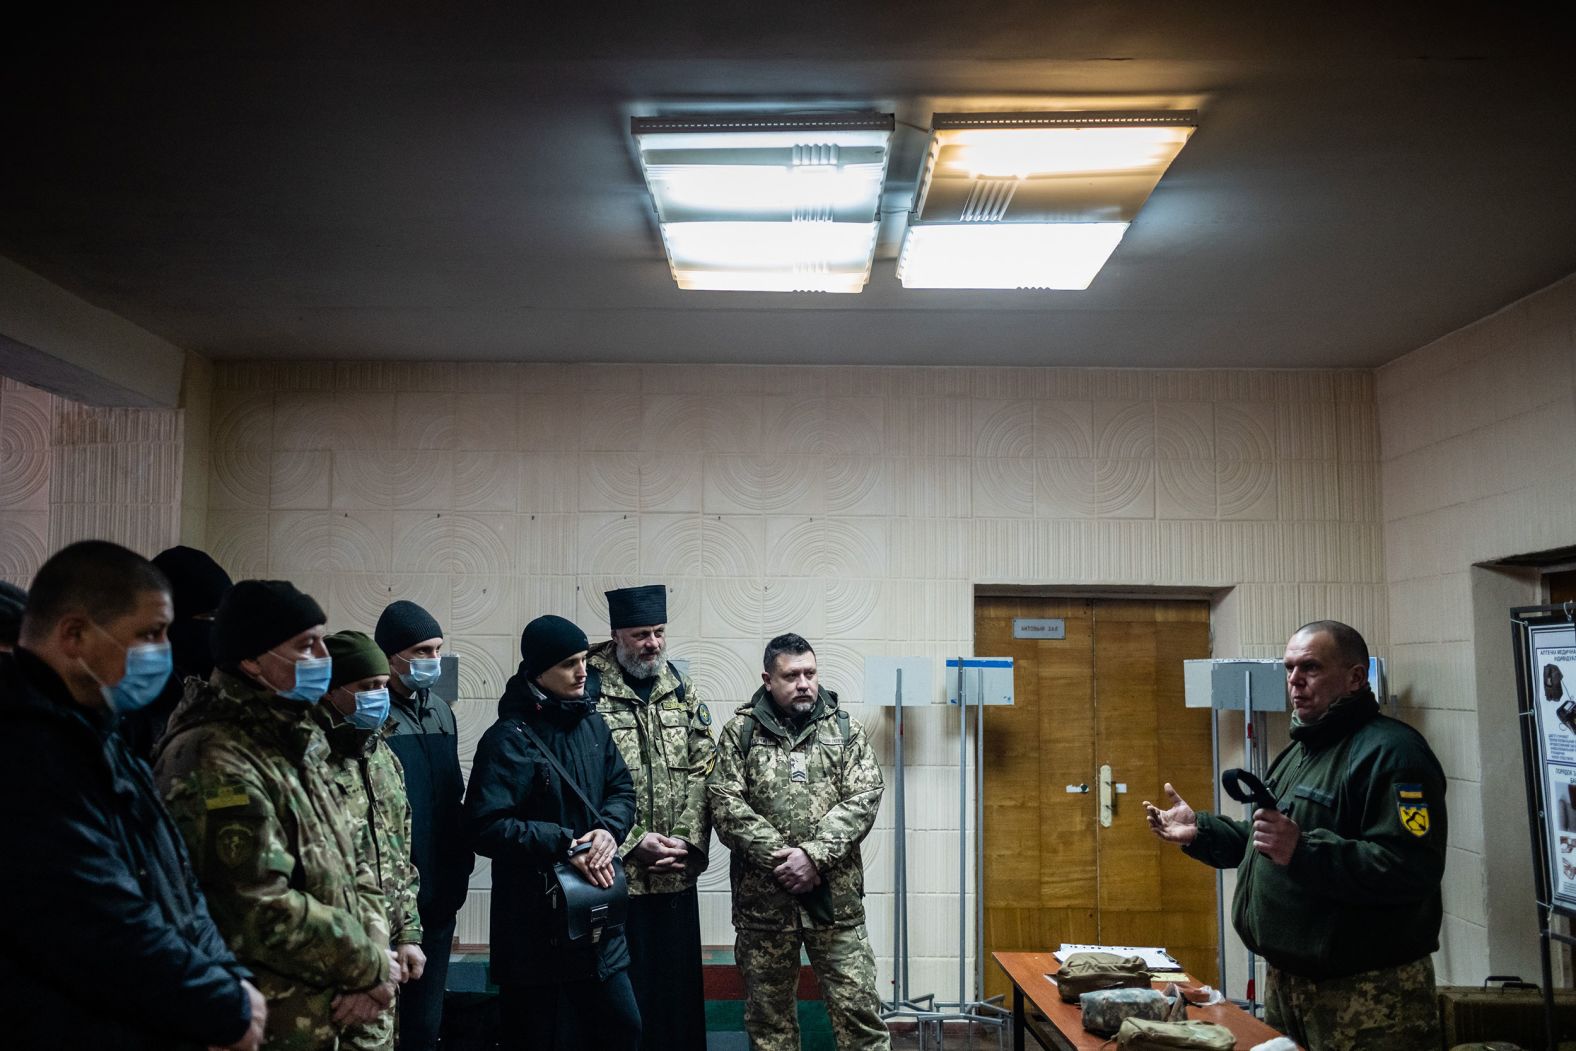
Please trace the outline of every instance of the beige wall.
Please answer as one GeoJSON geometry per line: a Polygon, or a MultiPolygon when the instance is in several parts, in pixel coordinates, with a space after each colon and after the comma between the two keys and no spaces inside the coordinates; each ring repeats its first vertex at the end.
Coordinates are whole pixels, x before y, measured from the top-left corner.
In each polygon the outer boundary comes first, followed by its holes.
{"type": "MultiPolygon", "coordinates": [[[[572,615],[595,636],[604,624],[603,589],[642,581],[669,583],[672,649],[723,711],[754,688],[763,638],[791,628],[816,641],[826,681],[847,698],[890,760],[889,715],[860,696],[865,654],[948,656],[970,649],[973,588],[983,584],[1232,588],[1218,606],[1215,647],[1220,655],[1278,656],[1290,629],[1317,615],[1351,620],[1382,646],[1387,634],[1378,495],[1378,452],[1371,375],[1363,372],[1160,372],[1113,370],[803,368],[221,363],[213,394],[206,544],[234,576],[290,576],[325,603],[333,627],[368,627],[392,597],[422,601],[443,621],[463,662],[462,745],[469,754],[516,659],[520,626],[541,611],[572,615]]],[[[913,987],[950,995],[956,980],[956,742],[945,712],[926,712],[912,724],[910,780],[913,987]]],[[[872,938],[883,956],[890,944],[891,810],[884,811],[868,852],[872,938]]],[[[722,850],[702,884],[707,943],[731,942],[722,850]]],[[[465,916],[464,937],[486,936],[486,892],[479,890],[465,916]]]]}
{"type": "Polygon", "coordinates": [[[1538,974],[1526,815],[1510,659],[1509,605],[1537,601],[1536,587],[1525,576],[1472,568],[1475,563],[1576,544],[1576,387],[1572,381],[1576,346],[1576,282],[1574,276],[1388,365],[1376,374],[1382,442],[1386,564],[1391,603],[1392,671],[1409,718],[1429,735],[1450,779],[1451,848],[1446,878],[1445,971],[1456,981],[1476,984],[1489,972],[1538,974]]]}
{"type": "Polygon", "coordinates": [[[0,377],[0,577],[25,585],[49,553],[68,543],[87,538],[109,539],[150,555],[176,542],[180,535],[184,422],[181,410],[105,408],[84,406],[0,377]]]}

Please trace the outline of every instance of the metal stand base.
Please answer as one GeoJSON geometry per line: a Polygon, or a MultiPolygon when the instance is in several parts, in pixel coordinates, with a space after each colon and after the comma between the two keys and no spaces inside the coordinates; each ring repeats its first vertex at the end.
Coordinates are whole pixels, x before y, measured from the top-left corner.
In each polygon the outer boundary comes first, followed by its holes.
{"type": "Polygon", "coordinates": [[[1001,995],[982,1001],[963,1004],[936,1002],[932,994],[913,1001],[888,1005],[882,1014],[883,1020],[906,1019],[916,1022],[919,1051],[945,1051],[946,1024],[989,1027],[995,1029],[998,1051],[1006,1051],[1006,1036],[1012,1015],[1003,1005],[1001,995]]]}

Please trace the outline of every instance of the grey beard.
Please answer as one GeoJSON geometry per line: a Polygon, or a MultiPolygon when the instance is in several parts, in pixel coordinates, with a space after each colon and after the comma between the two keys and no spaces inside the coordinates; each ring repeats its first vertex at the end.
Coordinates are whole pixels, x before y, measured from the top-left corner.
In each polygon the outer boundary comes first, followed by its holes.
{"type": "Polygon", "coordinates": [[[653,678],[660,672],[663,661],[660,655],[648,661],[643,661],[639,659],[637,654],[631,651],[627,651],[622,645],[615,644],[615,656],[618,663],[625,672],[637,679],[644,679],[653,678]]]}

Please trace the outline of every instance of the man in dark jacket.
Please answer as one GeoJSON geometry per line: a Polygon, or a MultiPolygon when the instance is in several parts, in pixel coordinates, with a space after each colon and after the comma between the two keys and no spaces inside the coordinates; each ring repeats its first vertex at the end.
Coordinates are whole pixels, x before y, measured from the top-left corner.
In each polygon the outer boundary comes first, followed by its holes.
{"type": "Polygon", "coordinates": [[[502,1047],[538,1051],[634,1051],[640,1045],[641,1019],[628,977],[629,951],[622,928],[604,930],[599,940],[569,943],[554,922],[561,919],[544,892],[554,864],[567,858],[586,879],[601,887],[612,884],[615,852],[635,823],[635,796],[631,777],[606,725],[585,694],[588,641],[583,631],[562,617],[544,616],[529,623],[522,636],[522,661],[499,703],[499,717],[478,744],[465,802],[466,823],[477,853],[494,859],[491,917],[491,973],[500,990],[502,1047]],[[533,734],[556,758],[592,804],[589,809],[532,740],[533,734]],[[583,844],[589,848],[570,857],[570,847],[583,844]]]}
{"type": "Polygon", "coordinates": [[[262,1040],[267,1013],[263,998],[223,941],[200,893],[181,837],[160,802],[147,766],[129,755],[114,729],[118,716],[156,698],[170,672],[166,630],[172,616],[168,585],[153,566],[129,550],[99,540],[72,544],[46,562],[35,578],[16,651],[0,658],[0,820],[10,847],[0,871],[0,896],[12,905],[0,939],[0,1024],[8,1049],[107,1048],[142,1049],[220,1046],[254,1051],[262,1040]]]}
{"type": "Polygon", "coordinates": [[[1232,919],[1245,944],[1267,961],[1266,1020],[1311,1051],[1431,1051],[1440,1047],[1431,953],[1438,949],[1447,830],[1444,771],[1421,735],[1402,722],[1382,716],[1367,684],[1368,650],[1359,632],[1337,621],[1317,621],[1304,626],[1288,642],[1284,660],[1293,708],[1291,743],[1272,763],[1265,780],[1278,808],[1256,810],[1251,823],[1191,809],[1170,784],[1164,786],[1172,806],[1164,811],[1144,802],[1154,834],[1214,867],[1239,869],[1232,919]]]}
{"type": "Polygon", "coordinates": [[[389,659],[391,707],[384,738],[403,768],[412,829],[409,852],[419,875],[419,909],[423,934],[420,945],[426,968],[401,988],[398,1043],[401,1051],[433,1051],[437,1047],[456,916],[465,899],[475,858],[463,832],[464,781],[459,759],[456,720],[450,705],[430,694],[439,677],[444,632],[436,620],[414,601],[398,600],[385,607],[374,630],[375,641],[389,659]]]}
{"type": "Polygon", "coordinates": [[[151,560],[169,582],[175,615],[168,631],[175,671],[159,697],[145,708],[123,718],[119,731],[134,755],[151,764],[155,746],[164,733],[169,717],[184,696],[185,680],[192,677],[207,681],[214,667],[210,643],[213,616],[233,580],[207,553],[187,546],[175,546],[159,553],[151,560]]]}

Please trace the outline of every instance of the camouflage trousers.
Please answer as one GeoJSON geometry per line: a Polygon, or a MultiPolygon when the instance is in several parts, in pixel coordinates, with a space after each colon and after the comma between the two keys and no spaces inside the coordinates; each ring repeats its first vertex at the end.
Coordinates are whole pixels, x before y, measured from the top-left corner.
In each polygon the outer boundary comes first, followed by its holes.
{"type": "Polygon", "coordinates": [[[380,1014],[376,1020],[370,1024],[349,1026],[343,1032],[338,1043],[338,1051],[393,1051],[395,1044],[395,1013],[391,1010],[380,1014]]]}
{"type": "Polygon", "coordinates": [[[1426,956],[1410,964],[1316,982],[1269,967],[1266,991],[1266,1022],[1311,1051],[1437,1051],[1441,1043],[1432,959],[1426,956]]]}
{"type": "Polygon", "coordinates": [[[738,930],[736,942],[736,960],[744,979],[746,998],[744,1024],[753,1051],[800,1051],[800,1037],[796,1003],[802,944],[818,980],[839,1051],[890,1051],[890,1034],[880,1016],[874,958],[864,925],[858,927],[824,930],[805,929],[782,931],[738,930]]]}

